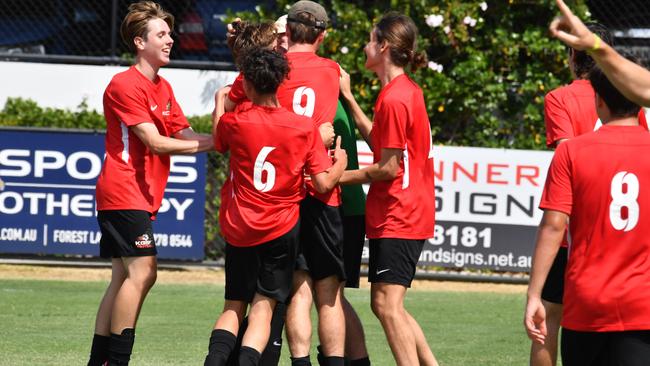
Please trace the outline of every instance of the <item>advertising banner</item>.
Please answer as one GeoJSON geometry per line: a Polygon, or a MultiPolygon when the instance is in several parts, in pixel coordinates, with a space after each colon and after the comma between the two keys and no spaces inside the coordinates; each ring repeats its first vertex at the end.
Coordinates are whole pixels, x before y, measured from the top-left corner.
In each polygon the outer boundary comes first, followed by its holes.
{"type": "MultiPolygon", "coordinates": [[[[0,128],[0,253],[68,254],[98,256],[101,234],[97,223],[95,203],[95,182],[100,172],[104,153],[104,134],[48,131],[5,130],[0,128]]],[[[205,188],[205,153],[194,156],[173,156],[170,175],[162,206],[153,225],[159,258],[191,260],[203,260],[205,188]]]]}
{"type": "MultiPolygon", "coordinates": [[[[436,213],[434,237],[427,240],[420,258],[420,264],[453,268],[489,269],[502,271],[529,272],[536,231],[543,212],[538,207],[547,172],[553,153],[548,151],[538,151],[461,147],[434,146],[434,161],[436,213]]],[[[372,154],[365,142],[357,143],[359,151],[359,162],[362,167],[372,163],[372,154]]]]}

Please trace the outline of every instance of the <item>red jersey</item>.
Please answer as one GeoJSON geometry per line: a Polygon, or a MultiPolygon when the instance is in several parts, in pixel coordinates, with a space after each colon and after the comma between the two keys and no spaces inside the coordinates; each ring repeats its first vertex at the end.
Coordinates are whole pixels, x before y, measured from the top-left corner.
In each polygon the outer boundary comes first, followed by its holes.
{"type": "Polygon", "coordinates": [[[382,89],[375,104],[375,115],[370,136],[374,164],[380,161],[382,149],[387,148],[403,150],[403,157],[396,178],[388,181],[371,181],[366,204],[366,230],[368,238],[426,239],[432,237],[434,232],[435,208],[433,162],[431,132],[422,90],[405,74],[395,78],[382,89]]]}
{"type": "MultiPolygon", "coordinates": [[[[558,140],[563,139],[569,139],[595,130],[602,126],[596,111],[595,100],[595,93],[589,81],[584,79],[576,79],[571,84],[556,89],[550,92],[546,95],[544,103],[545,111],[546,141],[547,147],[553,147],[558,140]]],[[[648,130],[645,114],[642,108],[639,114],[639,124],[648,130]]]]}
{"type": "Polygon", "coordinates": [[[243,86],[243,74],[240,72],[233,83],[229,92],[228,97],[232,102],[238,105],[245,102],[249,100],[245,93],[243,86]]]}
{"type": "Polygon", "coordinates": [[[127,70],[115,75],[107,87],[103,96],[103,104],[106,123],[106,156],[96,186],[97,210],[133,209],[146,211],[155,215],[161,204],[170,169],[170,157],[166,155],[154,155],[129,128],[141,123],[153,123],[161,136],[170,136],[190,126],[175,98],[171,86],[166,80],[159,76],[155,82],[150,81],[133,66],[127,70]]]}
{"type": "Polygon", "coordinates": [[[319,134],[311,119],[297,115],[282,108],[269,108],[246,103],[235,112],[223,114],[218,125],[215,140],[215,147],[220,152],[230,151],[230,178],[227,185],[222,188],[222,201],[220,209],[220,226],[227,243],[236,246],[253,246],[272,240],[285,234],[296,225],[299,215],[299,202],[305,197],[304,180],[304,173],[311,175],[326,171],[331,165],[331,160],[323,148],[319,134]]]}
{"type": "MultiPolygon", "coordinates": [[[[323,58],[311,52],[290,52],[286,54],[289,63],[290,71],[288,77],[278,88],[277,95],[280,104],[288,110],[300,115],[311,117],[316,126],[328,122],[333,123],[337,108],[338,102],[340,69],[337,63],[329,59],[323,58]]],[[[341,205],[340,186],[325,194],[316,193],[310,182],[307,182],[308,193],[323,202],[331,206],[337,206],[341,205]]],[[[322,149],[327,150],[321,140],[322,149]]]]}
{"type": "Polygon", "coordinates": [[[650,254],[650,231],[645,223],[650,219],[650,190],[642,187],[650,187],[650,137],[641,126],[614,126],[604,125],[599,130],[562,143],[556,151],[550,168],[539,208],[564,212],[570,216],[569,228],[572,239],[569,249],[569,257],[565,277],[565,292],[562,326],[572,330],[601,332],[639,330],[650,330],[650,263],[647,259],[650,254]]]}

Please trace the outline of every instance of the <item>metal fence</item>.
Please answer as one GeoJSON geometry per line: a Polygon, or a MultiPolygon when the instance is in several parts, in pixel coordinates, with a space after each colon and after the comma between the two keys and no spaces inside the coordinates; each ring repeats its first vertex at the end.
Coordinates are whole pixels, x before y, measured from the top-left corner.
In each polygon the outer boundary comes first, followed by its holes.
{"type": "Polygon", "coordinates": [[[625,0],[621,1],[603,0],[591,0],[587,2],[592,18],[612,30],[615,37],[616,48],[620,50],[628,52],[638,58],[646,67],[650,65],[650,2],[646,0],[625,0]]]}
{"type": "MultiPolygon", "coordinates": [[[[124,64],[129,62],[128,52],[119,35],[119,26],[132,0],[0,0],[0,59],[95,64],[124,64]]],[[[225,19],[235,11],[252,10],[261,1],[247,0],[157,0],[160,4],[176,18],[174,33],[175,44],[172,50],[172,66],[207,69],[232,69],[231,57],[225,41],[225,19]]]]}
{"type": "MultiPolygon", "coordinates": [[[[54,62],[96,64],[125,64],[129,62],[128,52],[119,35],[119,24],[132,0],[0,0],[0,59],[28,60],[54,62]]],[[[156,0],[177,18],[174,31],[175,45],[172,51],[172,66],[205,69],[232,69],[231,56],[225,42],[225,29],[224,20],[235,11],[252,10],[259,5],[273,6],[273,2],[262,0],[156,0]]],[[[619,47],[628,51],[645,61],[650,60],[650,2],[643,0],[612,1],[608,0],[587,0],[593,18],[614,30],[619,47]]]]}

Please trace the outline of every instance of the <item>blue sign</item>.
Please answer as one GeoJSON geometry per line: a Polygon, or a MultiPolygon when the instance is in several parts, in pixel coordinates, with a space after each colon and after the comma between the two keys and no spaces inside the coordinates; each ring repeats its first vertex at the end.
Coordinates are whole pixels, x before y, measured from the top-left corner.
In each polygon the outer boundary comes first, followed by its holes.
{"type": "MultiPolygon", "coordinates": [[[[0,130],[0,252],[11,253],[99,255],[99,243],[101,236],[96,217],[95,196],[95,183],[100,172],[104,154],[104,134],[48,131],[10,130],[0,130]]],[[[161,208],[153,225],[159,257],[169,259],[202,260],[204,256],[205,164],[206,154],[188,156],[173,156],[170,175],[161,208]]]]}

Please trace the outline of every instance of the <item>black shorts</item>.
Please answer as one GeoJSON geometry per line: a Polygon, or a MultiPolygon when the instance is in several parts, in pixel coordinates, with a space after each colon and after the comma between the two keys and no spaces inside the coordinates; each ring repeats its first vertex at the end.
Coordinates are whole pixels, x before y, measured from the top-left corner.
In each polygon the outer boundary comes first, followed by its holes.
{"type": "Polygon", "coordinates": [[[581,332],[562,328],[561,345],[562,362],[564,366],[608,366],[612,365],[629,366],[646,366],[650,364],[650,330],[638,331],[606,332],[581,332]]]}
{"type": "Polygon", "coordinates": [[[359,288],[361,260],[365,241],[365,215],[357,215],[355,216],[343,216],[344,243],[343,250],[344,265],[346,277],[346,282],[345,287],[352,288],[359,288]]]}
{"type": "Polygon", "coordinates": [[[284,303],[292,290],[292,280],[298,245],[298,236],[300,224],[296,224],[289,232],[273,240],[251,247],[237,247],[226,243],[225,259],[226,279],[225,299],[238,301],[251,302],[257,293],[284,303]]]}
{"type": "Polygon", "coordinates": [[[304,257],[308,269],[313,280],[320,280],[334,275],[338,277],[340,281],[345,281],[345,272],[343,260],[343,225],[339,208],[330,206],[308,195],[300,204],[300,218],[301,222],[300,235],[300,252],[304,257]]]}
{"type": "Polygon", "coordinates": [[[102,235],[100,242],[100,256],[103,258],[112,258],[146,256],[154,256],[158,253],[155,244],[151,221],[151,216],[149,212],[141,210],[103,210],[98,212],[97,218],[102,235]]]}
{"type": "Polygon", "coordinates": [[[369,268],[368,281],[372,282],[396,284],[402,285],[409,288],[415,274],[415,270],[424,244],[424,240],[416,240],[389,238],[382,238],[380,239],[370,239],[369,244],[370,245],[369,268]]]}
{"type": "Polygon", "coordinates": [[[553,303],[559,304],[563,304],[564,278],[568,256],[568,248],[564,247],[560,247],[560,248],[550,270],[543,288],[541,296],[543,300],[553,303]]]}

